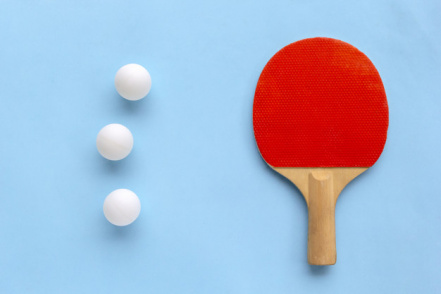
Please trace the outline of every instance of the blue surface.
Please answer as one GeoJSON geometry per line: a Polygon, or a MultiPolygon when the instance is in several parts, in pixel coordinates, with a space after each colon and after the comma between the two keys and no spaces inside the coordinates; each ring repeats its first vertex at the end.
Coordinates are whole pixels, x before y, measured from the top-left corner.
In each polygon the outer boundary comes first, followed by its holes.
{"type": "Polygon", "coordinates": [[[0,5],[0,131],[1,135],[0,184],[0,293],[234,293],[441,293],[441,201],[439,185],[441,110],[441,25],[439,1],[286,1],[115,1],[47,1],[2,1],[0,5]],[[260,72],[270,57],[283,46],[300,39],[315,36],[329,36],[349,42],[367,54],[379,70],[387,92],[390,111],[390,126],[386,147],[377,164],[347,187],[338,200],[336,218],[338,261],[334,267],[310,267],[306,262],[307,210],[303,198],[290,183],[269,169],[260,157],[255,145],[252,128],[252,106],[254,90],[260,72]],[[104,218],[101,206],[107,194],[118,188],[130,188],[138,194],[142,203],[141,215],[133,225],[125,228],[112,227],[104,218]],[[120,162],[107,162],[96,152],[95,137],[102,126],[115,122],[125,124],[134,133],[135,145],[132,155],[120,162]],[[133,62],[143,64],[151,72],[153,87],[147,99],[135,103],[125,101],[116,94],[113,83],[114,74],[120,66],[133,62]]]}

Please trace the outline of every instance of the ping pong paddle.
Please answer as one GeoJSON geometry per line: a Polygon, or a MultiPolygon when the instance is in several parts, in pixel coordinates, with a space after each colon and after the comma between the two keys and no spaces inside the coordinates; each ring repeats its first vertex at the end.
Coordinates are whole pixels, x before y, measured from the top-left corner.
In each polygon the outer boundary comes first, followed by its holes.
{"type": "Polygon", "coordinates": [[[259,78],[255,93],[253,109],[253,123],[255,138],[262,157],[270,167],[293,182],[304,196],[308,207],[308,262],[313,265],[331,265],[336,263],[335,215],[335,205],[340,192],[348,183],[375,163],[383,150],[387,135],[388,123],[388,107],[385,91],[379,74],[369,58],[352,45],[336,39],[318,37],[301,40],[286,46],[276,53],[265,66],[259,78]]]}

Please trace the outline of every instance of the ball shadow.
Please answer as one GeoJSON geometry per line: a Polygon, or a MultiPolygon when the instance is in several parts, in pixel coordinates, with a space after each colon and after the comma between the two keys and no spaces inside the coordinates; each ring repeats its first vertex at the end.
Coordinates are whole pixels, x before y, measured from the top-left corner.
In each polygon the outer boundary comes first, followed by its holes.
{"type": "Polygon", "coordinates": [[[127,226],[116,226],[110,223],[104,218],[102,218],[102,222],[107,222],[103,226],[105,227],[102,233],[104,238],[113,242],[131,242],[136,239],[140,236],[140,228],[138,222],[140,221],[138,220],[127,226]]]}
{"type": "Polygon", "coordinates": [[[131,164],[131,162],[130,158],[132,154],[131,153],[128,157],[118,161],[114,161],[108,160],[102,157],[100,159],[98,163],[99,167],[99,172],[105,175],[118,175],[123,173],[127,170],[128,170],[131,164]]]}
{"type": "Polygon", "coordinates": [[[112,95],[114,100],[116,100],[115,107],[116,111],[120,114],[125,115],[134,116],[142,114],[142,117],[145,117],[151,107],[149,107],[155,97],[156,97],[154,89],[152,89],[147,96],[141,99],[136,101],[132,101],[125,99],[119,95],[115,90],[112,95]]]}

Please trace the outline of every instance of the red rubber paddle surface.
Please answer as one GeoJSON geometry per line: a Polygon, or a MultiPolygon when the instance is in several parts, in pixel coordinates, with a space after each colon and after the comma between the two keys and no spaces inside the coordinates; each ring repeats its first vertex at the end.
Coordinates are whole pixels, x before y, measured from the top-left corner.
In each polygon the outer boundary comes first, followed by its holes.
{"type": "Polygon", "coordinates": [[[265,161],[273,167],[370,167],[377,161],[384,147],[387,135],[388,123],[388,107],[385,91],[379,74],[369,58],[352,45],[339,40],[328,38],[312,38],[298,41],[283,48],[272,57],[262,71],[256,88],[253,109],[253,124],[256,141],[261,154],[265,161]]]}

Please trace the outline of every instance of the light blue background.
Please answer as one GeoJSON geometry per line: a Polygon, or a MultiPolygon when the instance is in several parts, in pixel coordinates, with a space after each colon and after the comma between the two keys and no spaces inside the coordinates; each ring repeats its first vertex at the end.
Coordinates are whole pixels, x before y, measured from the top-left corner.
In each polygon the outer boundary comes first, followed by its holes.
{"type": "Polygon", "coordinates": [[[441,293],[441,192],[440,188],[441,68],[440,1],[391,0],[363,1],[202,1],[15,1],[0,1],[0,151],[0,293],[254,293],[441,293]],[[388,95],[390,118],[388,140],[383,154],[375,166],[351,183],[342,193],[337,206],[336,219],[338,260],[334,267],[310,267],[306,260],[307,209],[302,197],[294,186],[268,168],[260,157],[254,141],[252,126],[252,106],[254,89],[261,70],[271,56],[285,45],[300,39],[315,36],[335,37],[353,44],[369,56],[380,72],[388,95]],[[102,203],[107,194],[118,188],[129,188],[139,195],[142,203],[141,215],[133,225],[125,228],[112,227],[102,215],[102,203]],[[95,137],[102,126],[115,122],[125,124],[134,133],[135,145],[132,155],[120,162],[107,162],[96,152],[95,137]],[[116,94],[113,83],[114,74],[120,66],[133,62],[143,64],[151,73],[153,86],[148,98],[136,103],[125,101],[116,94]]]}

